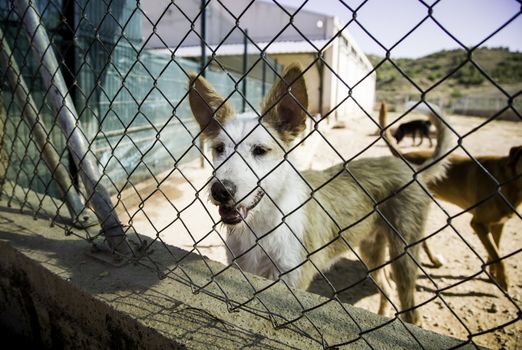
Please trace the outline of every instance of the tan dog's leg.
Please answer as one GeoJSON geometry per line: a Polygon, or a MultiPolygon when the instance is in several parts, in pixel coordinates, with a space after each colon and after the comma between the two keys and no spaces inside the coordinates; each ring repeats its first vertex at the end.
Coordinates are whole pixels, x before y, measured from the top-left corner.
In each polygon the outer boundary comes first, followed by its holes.
{"type": "MultiPolygon", "coordinates": [[[[376,234],[375,240],[365,240],[360,243],[360,250],[362,258],[368,269],[372,269],[383,264],[385,259],[385,244],[381,244],[387,238],[380,234],[376,234]]],[[[386,310],[389,303],[390,292],[391,290],[390,285],[385,273],[385,268],[383,267],[371,273],[372,278],[381,290],[378,314],[385,315],[386,310]]]]}
{"type": "Polygon", "coordinates": [[[422,242],[422,245],[423,249],[428,257],[430,261],[435,268],[438,268],[444,265],[444,260],[442,256],[433,254],[426,240],[422,242]]]}
{"type": "MultiPolygon", "coordinates": [[[[509,285],[509,279],[507,276],[504,263],[502,261],[498,264],[492,265],[490,271],[498,280],[503,279],[504,283],[501,283],[501,286],[505,285],[505,290],[507,290],[509,285]]],[[[502,233],[504,227],[504,223],[500,224],[496,224],[490,225],[490,231],[492,235],[497,250],[500,256],[500,241],[502,233]]]]}
{"type": "Polygon", "coordinates": [[[502,261],[499,261],[500,256],[496,245],[492,238],[489,234],[488,230],[485,225],[478,222],[473,219],[471,222],[472,227],[484,246],[488,254],[488,262],[494,261],[498,261],[497,263],[493,264],[490,270],[493,276],[497,281],[501,288],[507,291],[508,287],[508,283],[507,278],[505,271],[505,267],[502,261]]]}
{"type": "MultiPolygon", "coordinates": [[[[420,317],[417,309],[412,309],[415,305],[415,294],[417,275],[417,267],[413,259],[406,254],[405,254],[391,264],[392,271],[397,288],[402,310],[409,310],[403,313],[403,319],[407,322],[418,325],[421,323],[420,317]]],[[[403,243],[399,240],[395,238],[390,238],[390,255],[392,258],[404,253],[403,243]]],[[[418,259],[418,245],[408,248],[414,259],[418,259]]]]}
{"type": "Polygon", "coordinates": [[[494,224],[490,226],[490,230],[492,234],[494,241],[496,245],[497,249],[500,249],[500,241],[502,232],[504,227],[504,223],[500,223],[502,224],[494,224]]]}

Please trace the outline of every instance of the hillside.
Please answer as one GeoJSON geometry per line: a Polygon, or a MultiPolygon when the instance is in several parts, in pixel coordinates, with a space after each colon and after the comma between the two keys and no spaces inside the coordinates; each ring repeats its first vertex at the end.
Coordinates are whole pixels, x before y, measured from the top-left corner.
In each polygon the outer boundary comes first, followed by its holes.
{"type": "Polygon", "coordinates": [[[484,72],[496,83],[511,94],[518,92],[522,89],[522,53],[510,51],[506,48],[480,48],[473,52],[471,58],[478,68],[471,62],[465,50],[444,50],[416,59],[395,59],[391,61],[375,55],[368,55],[371,62],[377,69],[377,99],[392,102],[398,102],[409,97],[414,98],[420,96],[419,90],[405,77],[400,73],[399,69],[403,72],[423,91],[427,91],[429,100],[443,100],[445,105],[450,105],[455,101],[463,97],[476,98],[505,98],[499,90],[480,70],[484,72]]]}

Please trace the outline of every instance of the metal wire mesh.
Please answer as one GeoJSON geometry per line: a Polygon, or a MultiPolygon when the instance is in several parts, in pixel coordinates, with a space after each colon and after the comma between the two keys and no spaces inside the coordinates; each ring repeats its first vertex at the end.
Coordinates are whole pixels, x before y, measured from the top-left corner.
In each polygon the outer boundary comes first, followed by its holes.
{"type": "MultiPolygon", "coordinates": [[[[519,229],[522,219],[516,208],[521,202],[520,149],[498,161],[509,176],[499,177],[468,140],[491,126],[498,127],[498,119],[508,113],[515,129],[520,121],[520,89],[507,89],[476,61],[475,55],[490,38],[520,19],[520,9],[476,45],[466,46],[455,31],[447,30],[435,11],[444,1],[416,3],[424,8],[425,16],[401,38],[388,47],[357,18],[371,0],[354,5],[338,1],[351,18],[343,24],[337,23],[328,35],[304,29],[310,20],[320,18],[314,30],[329,26],[328,18],[306,11],[307,0],[292,9],[275,2],[214,1],[160,2],[149,5],[127,1],[79,0],[4,1],[0,2],[2,53],[2,124],[1,143],[2,195],[36,217],[50,214],[53,224],[92,243],[107,238],[111,247],[128,259],[148,266],[161,278],[172,278],[183,282],[196,293],[207,293],[228,304],[230,310],[242,309],[272,321],[275,328],[288,327],[328,348],[360,342],[374,348],[364,337],[409,313],[374,278],[403,259],[412,259],[422,281],[417,291],[424,294],[412,308],[422,312],[436,304],[448,323],[458,328],[459,345],[479,343],[484,335],[511,332],[511,326],[521,327],[520,277],[514,285],[505,285],[498,279],[500,262],[513,271],[521,257],[522,246],[515,244],[496,260],[489,258],[474,244],[472,231],[481,230],[478,218],[472,221],[472,227],[459,221],[462,216],[495,201],[519,229]],[[386,130],[408,119],[413,107],[398,115],[390,126],[380,125],[373,110],[375,78],[385,67],[395,70],[414,92],[410,94],[421,103],[429,102],[439,89],[448,88],[448,81],[469,66],[498,92],[494,107],[480,108],[478,100],[460,100],[452,106],[455,113],[476,112],[467,105],[472,104],[487,116],[468,128],[461,128],[462,116],[442,120],[458,141],[444,154],[460,153],[493,184],[488,195],[458,210],[435,198],[433,187],[422,182],[422,171],[406,162],[407,155],[400,155],[411,178],[388,193],[377,195],[352,167],[370,156],[389,155],[385,138],[386,130]],[[290,176],[303,185],[305,197],[290,209],[277,207],[277,222],[261,233],[245,220],[241,222],[256,237],[238,252],[231,244],[216,207],[207,201],[208,193],[221,169],[233,161],[240,162],[254,180],[251,187],[236,204],[262,190],[262,200],[278,205],[277,193],[271,192],[268,184],[280,168],[287,167],[290,176]],[[195,121],[189,106],[189,72],[206,77],[227,103],[240,112],[249,112],[259,123],[238,138],[220,124],[217,132],[235,142],[225,161],[216,163],[211,155],[215,147],[195,121]],[[284,67],[301,57],[302,70],[307,79],[312,107],[303,106],[290,88],[286,91],[304,112],[307,127],[303,135],[289,149],[264,121],[268,112],[258,107],[266,94],[284,79],[284,67]],[[464,56],[428,85],[413,79],[392,53],[426,22],[434,24],[464,52],[464,56]],[[432,203],[427,231],[413,242],[397,228],[397,219],[382,209],[388,200],[402,197],[411,187],[419,186],[432,203]],[[346,235],[374,216],[387,223],[403,249],[376,265],[370,265],[346,235]],[[320,198],[321,190],[338,182],[341,177],[349,177],[372,208],[349,223],[339,219],[320,198]],[[449,237],[475,265],[463,272],[449,266],[452,277],[442,277],[421,261],[418,252],[420,245],[433,242],[439,237],[449,237]],[[480,302],[503,305],[505,309],[483,328],[451,303],[464,285],[481,279],[478,295],[480,302]],[[386,297],[392,304],[394,316],[370,328],[362,328],[345,304],[359,301],[361,290],[386,297]],[[294,217],[310,205],[326,217],[336,237],[311,250],[295,223],[294,217]],[[266,132],[285,153],[262,175],[240,149],[259,130],[266,132]],[[359,326],[357,337],[333,339],[314,323],[313,314],[327,304],[335,304],[346,321],[359,326]],[[303,259],[282,269],[278,259],[263,243],[284,229],[289,232],[288,240],[298,240],[303,259]],[[341,243],[346,251],[343,259],[353,276],[342,280],[316,266],[315,256],[341,243]],[[50,41],[46,50],[57,56],[58,66],[51,70],[34,52],[37,36],[27,32],[25,21],[35,10],[50,41]],[[316,276],[309,289],[328,297],[316,305],[302,300],[294,293],[293,275],[310,264],[316,276]],[[243,260],[255,251],[262,251],[266,263],[276,267],[277,273],[261,284],[253,281],[243,260]],[[346,34],[354,28],[363,31],[385,54],[372,65],[346,34]],[[264,292],[281,285],[286,286],[288,298],[297,305],[298,312],[285,314],[264,299],[264,292]],[[241,273],[250,297],[235,300],[222,278],[234,268],[241,273]],[[86,141],[87,153],[79,153],[72,141],[74,132],[63,132],[58,111],[69,110],[75,115],[69,127],[80,132],[86,141]],[[258,5],[279,15],[279,25],[257,31],[247,26],[257,15],[258,5]],[[183,269],[183,261],[196,255],[207,267],[202,276],[192,276],[183,269]],[[146,251],[163,248],[171,254],[173,267],[166,267],[146,251]],[[68,87],[57,107],[50,98],[60,75],[68,87]],[[320,184],[310,184],[302,169],[317,167],[326,175],[320,184]],[[81,177],[92,164],[88,162],[91,155],[100,174],[98,178],[81,177]],[[332,47],[348,58],[346,67],[332,61],[332,47]],[[209,12],[227,19],[219,28],[209,18],[209,12]],[[218,269],[203,258],[206,254],[225,263],[218,269]],[[343,164],[336,172],[322,170],[333,163],[343,164]],[[295,163],[290,159],[298,152],[309,154],[295,163]],[[379,131],[369,137],[357,125],[379,131]],[[46,86],[44,70],[55,80],[46,86]],[[107,191],[107,197],[95,199],[96,193],[107,191]],[[314,331],[299,328],[304,320],[314,331]],[[329,92],[325,80],[336,89],[329,92]],[[127,249],[117,248],[123,242],[127,249]]],[[[504,220],[491,232],[498,248],[504,220]]],[[[425,316],[423,322],[434,330],[441,318],[425,316]]],[[[398,101],[394,96],[378,95],[394,108],[398,101]]]]}

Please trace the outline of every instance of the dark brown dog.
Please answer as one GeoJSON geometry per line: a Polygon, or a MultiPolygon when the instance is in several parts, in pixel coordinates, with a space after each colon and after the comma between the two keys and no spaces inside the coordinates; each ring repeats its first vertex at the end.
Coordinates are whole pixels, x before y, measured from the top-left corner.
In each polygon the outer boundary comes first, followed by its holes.
{"type": "MultiPolygon", "coordinates": [[[[476,161],[466,157],[452,155],[445,177],[428,183],[428,187],[436,197],[457,205],[463,209],[468,209],[472,215],[471,226],[480,239],[488,253],[488,261],[493,263],[490,268],[491,273],[503,289],[508,290],[508,280],[504,264],[499,255],[499,246],[504,223],[516,213],[512,210],[522,203],[522,145],[511,148],[508,156],[483,156],[475,157],[476,161]],[[492,238],[488,233],[492,232],[492,238]]],[[[413,164],[420,164],[430,157],[431,151],[416,151],[407,153],[402,156],[413,164]]],[[[441,266],[440,261],[431,252],[426,244],[422,244],[434,266],[441,266]]],[[[381,126],[386,126],[386,108],[381,106],[380,120],[381,126]]],[[[391,142],[388,131],[384,133],[393,154],[397,155],[398,151],[391,142]]]]}
{"type": "Polygon", "coordinates": [[[417,146],[419,146],[423,143],[424,137],[428,138],[430,146],[432,148],[432,142],[429,131],[431,124],[430,120],[423,120],[419,120],[415,120],[401,124],[394,133],[393,136],[396,140],[398,145],[406,135],[412,135],[412,145],[417,146]],[[415,145],[415,140],[417,133],[420,135],[420,139],[419,144],[415,145]]]}

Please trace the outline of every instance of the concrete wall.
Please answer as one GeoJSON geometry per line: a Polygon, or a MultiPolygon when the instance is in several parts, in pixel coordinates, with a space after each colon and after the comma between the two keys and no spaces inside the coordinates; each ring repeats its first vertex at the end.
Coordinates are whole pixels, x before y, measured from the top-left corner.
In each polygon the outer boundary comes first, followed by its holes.
{"type": "Polygon", "coordinates": [[[462,348],[472,348],[466,342],[446,337],[394,320],[390,320],[346,304],[340,305],[320,296],[297,290],[293,292],[299,303],[289,293],[287,287],[279,283],[252,298],[252,290],[260,290],[267,285],[267,280],[247,273],[251,285],[245,282],[244,275],[235,269],[228,269],[209,280],[211,271],[223,271],[223,265],[172,246],[154,245],[149,257],[119,267],[112,263],[113,258],[91,248],[90,244],[74,235],[65,236],[62,226],[49,227],[47,219],[21,214],[19,210],[7,208],[5,201],[0,201],[0,329],[6,329],[38,348],[111,349],[235,349],[263,348],[278,349],[319,349],[323,340],[330,344],[345,340],[353,349],[416,349],[420,347],[427,349],[450,348],[462,343],[462,348]],[[283,327],[276,330],[272,323],[281,324],[287,320],[293,320],[291,329],[283,327]],[[231,310],[238,303],[245,303],[251,311],[231,310]],[[206,286],[196,293],[187,285],[188,277],[193,286],[206,286]],[[323,305],[309,310],[303,318],[303,306],[309,308],[314,305],[323,305]],[[267,308],[274,314],[271,320],[266,313],[267,308]],[[378,326],[373,332],[360,333],[378,326]]]}
{"type": "Polygon", "coordinates": [[[121,313],[59,277],[11,247],[5,242],[0,241],[0,329],[9,334],[13,340],[23,341],[23,345],[38,349],[66,349],[70,348],[83,349],[180,349],[184,348],[181,344],[161,336],[157,331],[141,324],[127,315],[121,313]]]}
{"type": "MultiPolygon", "coordinates": [[[[370,113],[373,109],[375,100],[375,88],[376,74],[371,72],[373,67],[365,55],[354,40],[349,35],[344,29],[325,53],[325,60],[332,69],[325,68],[325,76],[326,84],[325,93],[329,101],[328,105],[330,110],[334,109],[333,114],[336,119],[346,120],[354,116],[359,116],[366,113],[370,113]],[[332,70],[337,74],[332,74],[331,70],[332,70]]],[[[332,36],[337,34],[342,28],[335,18],[334,18],[329,26],[331,31],[332,36]]]]}

